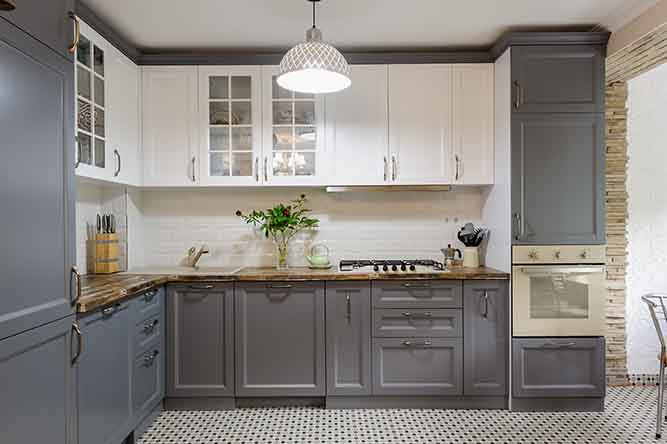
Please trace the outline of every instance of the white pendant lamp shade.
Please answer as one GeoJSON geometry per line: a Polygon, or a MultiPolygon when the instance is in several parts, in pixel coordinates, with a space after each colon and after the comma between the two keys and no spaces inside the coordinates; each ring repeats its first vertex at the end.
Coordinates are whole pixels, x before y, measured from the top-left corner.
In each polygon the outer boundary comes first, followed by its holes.
{"type": "Polygon", "coordinates": [[[314,26],[306,32],[307,41],[297,45],[288,51],[281,61],[280,72],[276,82],[283,88],[292,91],[311,94],[330,93],[342,90],[351,85],[349,66],[343,55],[334,47],[323,42],[321,31],[314,26]]]}

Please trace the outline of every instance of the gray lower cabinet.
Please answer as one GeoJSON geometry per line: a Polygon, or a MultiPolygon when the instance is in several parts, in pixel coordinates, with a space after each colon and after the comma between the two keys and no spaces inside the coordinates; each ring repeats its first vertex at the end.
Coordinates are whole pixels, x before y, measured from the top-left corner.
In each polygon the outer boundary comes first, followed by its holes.
{"type": "Polygon", "coordinates": [[[534,114],[515,114],[512,118],[512,191],[513,243],[542,245],[557,244],[601,244],[605,242],[605,203],[604,180],[605,157],[604,148],[604,114],[534,114]]]}
{"type": "Polygon", "coordinates": [[[513,93],[513,111],[521,113],[550,112],[604,113],[604,47],[600,45],[571,45],[569,46],[514,46],[511,51],[513,93]]]}
{"type": "Polygon", "coordinates": [[[407,338],[403,339],[385,338],[373,338],[373,395],[428,395],[432,396],[459,395],[463,394],[463,340],[459,338],[407,338]]]}
{"type": "Polygon", "coordinates": [[[236,395],[240,397],[325,396],[325,282],[274,282],[270,283],[238,283],[235,290],[236,336],[236,395]]]}
{"type": "Polygon", "coordinates": [[[517,398],[540,398],[557,397],[562,398],[601,397],[605,395],[606,384],[605,379],[604,338],[574,338],[560,337],[558,338],[513,338],[512,350],[513,356],[513,396],[517,398]]]}
{"type": "Polygon", "coordinates": [[[362,396],[371,395],[371,282],[326,282],[326,361],[327,365],[326,380],[327,396],[362,396]]]}
{"type": "Polygon", "coordinates": [[[126,301],[109,307],[81,318],[79,321],[84,343],[83,351],[77,362],[78,386],[78,407],[79,415],[78,424],[79,444],[118,444],[124,440],[132,427],[132,390],[131,383],[133,362],[131,328],[133,317],[130,308],[130,303],[126,301]]]}
{"type": "Polygon", "coordinates": [[[206,284],[178,285],[168,287],[167,304],[168,357],[167,362],[167,397],[234,397],[234,288],[232,283],[206,284]]]}
{"type": "Polygon", "coordinates": [[[76,408],[75,399],[74,374],[70,362],[78,347],[77,339],[72,337],[73,316],[62,319],[0,341],[0,378],[3,382],[2,394],[0,398],[1,440],[3,444],[48,443],[59,443],[76,444],[75,417],[76,408]]]}
{"type": "Polygon", "coordinates": [[[508,392],[509,342],[509,306],[508,281],[503,281],[483,280],[485,281],[464,281],[464,288],[464,354],[464,396],[506,396],[508,392]]]}

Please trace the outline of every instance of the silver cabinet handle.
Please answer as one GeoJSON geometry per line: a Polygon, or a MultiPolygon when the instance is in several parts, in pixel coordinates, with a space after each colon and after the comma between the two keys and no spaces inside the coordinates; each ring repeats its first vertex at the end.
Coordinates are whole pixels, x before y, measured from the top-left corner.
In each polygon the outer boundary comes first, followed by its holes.
{"type": "Polygon", "coordinates": [[[430,288],[430,284],[428,283],[405,283],[404,282],[403,287],[408,288],[430,288]]]}
{"type": "Polygon", "coordinates": [[[520,213],[514,213],[513,216],[514,221],[515,225],[515,229],[514,231],[515,235],[514,237],[517,241],[522,239],[523,232],[522,223],[522,218],[520,213]]]}
{"type": "Polygon", "coordinates": [[[72,43],[68,48],[68,52],[73,54],[77,50],[80,40],[80,25],[77,17],[74,12],[70,11],[67,16],[74,21],[74,35],[72,43]]]}
{"type": "Polygon", "coordinates": [[[102,315],[102,316],[107,318],[112,316],[116,311],[117,310],[117,306],[112,306],[106,308],[101,311],[102,315]]]}
{"type": "Polygon", "coordinates": [[[347,293],[346,294],[346,318],[349,322],[351,319],[351,297],[349,292],[347,293]]]}
{"type": "Polygon", "coordinates": [[[193,156],[191,160],[192,170],[192,174],[191,178],[192,182],[196,182],[196,172],[195,174],[196,168],[196,156],[193,156]]]}
{"type": "Polygon", "coordinates": [[[148,367],[148,366],[152,365],[156,358],[159,354],[159,350],[155,350],[151,353],[148,353],[144,354],[144,365],[148,367]]]}
{"type": "Polygon", "coordinates": [[[143,330],[146,335],[151,334],[155,329],[155,328],[159,323],[159,321],[157,319],[152,322],[148,322],[144,324],[143,330]]]}
{"type": "Polygon", "coordinates": [[[71,277],[74,277],[74,282],[75,296],[72,300],[73,305],[77,303],[81,297],[81,276],[76,266],[72,266],[71,271],[71,277]]]}
{"type": "Polygon", "coordinates": [[[75,355],[71,359],[71,365],[74,365],[78,360],[82,353],[83,349],[83,339],[81,331],[79,325],[76,323],[72,323],[72,329],[73,333],[77,336],[77,351],[75,355]]]}
{"type": "Polygon", "coordinates": [[[561,343],[557,343],[552,342],[544,344],[543,348],[552,349],[557,349],[570,348],[576,346],[576,342],[561,343]]]}
{"type": "Polygon", "coordinates": [[[153,299],[157,293],[157,291],[156,290],[152,290],[145,293],[144,294],[144,300],[146,303],[150,303],[153,299]]]}
{"type": "Polygon", "coordinates": [[[392,155],[392,181],[395,181],[397,177],[397,164],[396,157],[392,155]]]}
{"type": "Polygon", "coordinates": [[[455,180],[458,181],[460,177],[460,157],[457,155],[455,155],[455,180]]]}
{"type": "Polygon", "coordinates": [[[489,308],[489,304],[488,291],[485,290],[483,295],[484,303],[484,309],[482,315],[482,316],[484,319],[488,319],[489,308]]]}
{"type": "Polygon", "coordinates": [[[402,315],[407,318],[414,319],[424,318],[428,319],[433,317],[431,312],[417,313],[407,312],[403,312],[402,315]]]}
{"type": "Polygon", "coordinates": [[[268,182],[268,156],[265,156],[264,161],[264,181],[267,182],[268,182]]]}
{"type": "Polygon", "coordinates": [[[513,82],[514,83],[515,91],[514,108],[519,110],[521,103],[521,97],[522,95],[521,86],[518,80],[513,82]]]}
{"type": "Polygon", "coordinates": [[[256,157],[255,160],[255,176],[256,182],[258,182],[260,181],[259,170],[259,157],[256,157]]]}
{"type": "Polygon", "coordinates": [[[268,286],[271,289],[289,289],[293,288],[293,285],[289,284],[273,284],[268,286]]]}
{"type": "Polygon", "coordinates": [[[420,346],[423,347],[427,347],[432,345],[432,341],[430,340],[416,341],[408,340],[404,340],[401,344],[407,347],[416,347],[420,346]]]}
{"type": "Polygon", "coordinates": [[[77,157],[75,163],[75,169],[78,168],[81,162],[82,152],[79,136],[75,136],[75,141],[77,149],[77,157]]]}
{"type": "Polygon", "coordinates": [[[114,173],[114,177],[118,177],[121,171],[121,156],[118,150],[116,149],[114,149],[114,153],[117,158],[117,169],[114,173]]]}
{"type": "Polygon", "coordinates": [[[388,163],[387,158],[388,157],[384,156],[383,161],[383,178],[385,182],[387,181],[388,177],[388,171],[387,173],[388,163]]]}
{"type": "Polygon", "coordinates": [[[205,284],[207,285],[190,285],[189,288],[195,290],[209,290],[214,288],[214,285],[210,284],[205,284]]]}

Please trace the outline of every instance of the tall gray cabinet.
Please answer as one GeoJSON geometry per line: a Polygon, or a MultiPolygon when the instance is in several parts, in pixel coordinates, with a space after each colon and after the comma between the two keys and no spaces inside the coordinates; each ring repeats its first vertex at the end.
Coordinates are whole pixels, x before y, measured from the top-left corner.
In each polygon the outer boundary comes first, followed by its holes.
{"type": "Polygon", "coordinates": [[[604,217],[605,213],[604,176],[604,45],[579,45],[575,46],[531,46],[513,47],[511,52],[512,102],[512,197],[513,243],[542,245],[557,244],[600,244],[605,242],[604,217]]]}

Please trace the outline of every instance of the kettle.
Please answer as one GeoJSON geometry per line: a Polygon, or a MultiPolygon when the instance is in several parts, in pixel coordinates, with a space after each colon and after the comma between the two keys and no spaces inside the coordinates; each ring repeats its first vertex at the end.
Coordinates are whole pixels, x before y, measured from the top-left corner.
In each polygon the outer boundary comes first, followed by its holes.
{"type": "Polygon", "coordinates": [[[462,254],[460,249],[451,248],[453,247],[449,243],[447,249],[441,249],[442,254],[443,252],[445,265],[448,267],[452,266],[452,261],[456,259],[456,255],[458,252],[458,257],[460,261],[462,258],[462,254]]]}
{"type": "Polygon", "coordinates": [[[330,250],[326,245],[322,244],[314,244],[310,249],[310,254],[305,256],[306,260],[307,260],[311,267],[326,268],[330,267],[330,263],[329,256],[330,250]]]}

